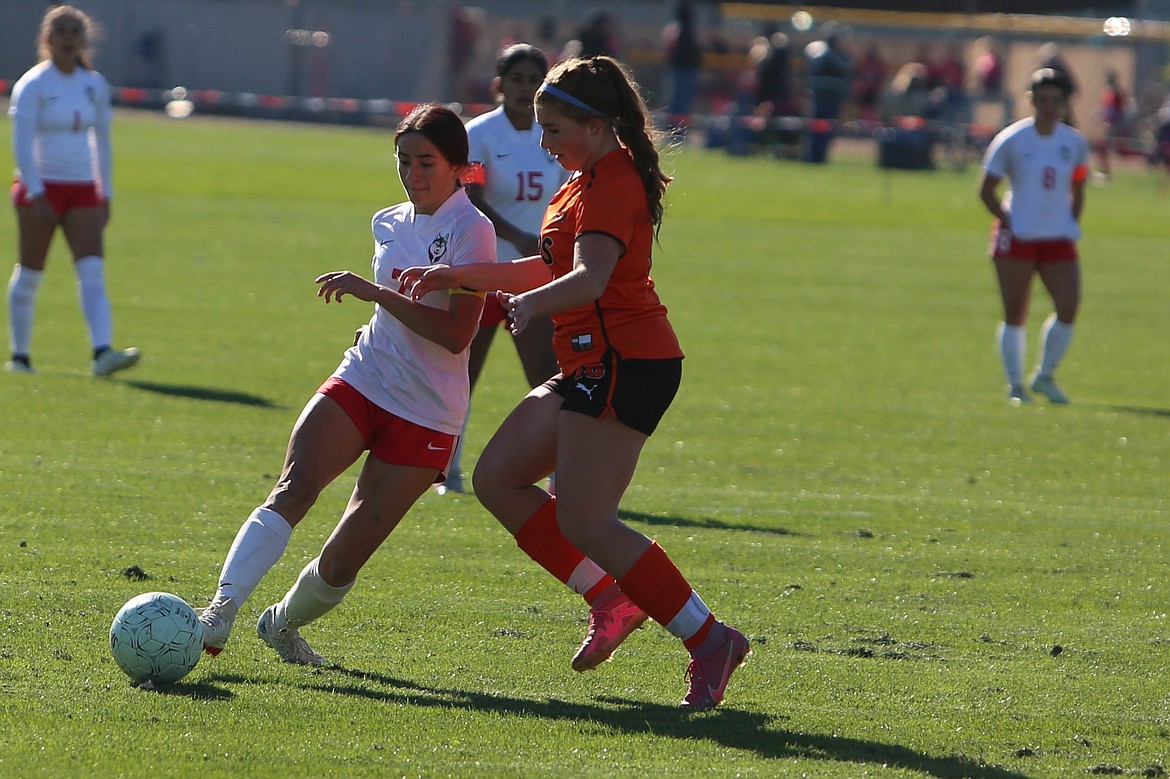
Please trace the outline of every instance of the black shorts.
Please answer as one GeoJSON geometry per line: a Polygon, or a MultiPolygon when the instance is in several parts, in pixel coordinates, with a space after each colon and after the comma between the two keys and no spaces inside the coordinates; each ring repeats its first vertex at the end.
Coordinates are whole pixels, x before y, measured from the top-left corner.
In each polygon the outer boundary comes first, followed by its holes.
{"type": "Polygon", "coordinates": [[[601,362],[581,367],[570,376],[558,374],[543,384],[564,398],[561,409],[603,419],[611,413],[623,424],[648,436],[653,433],[678,391],[682,373],[682,358],[656,359],[624,359],[606,351],[601,362]]]}

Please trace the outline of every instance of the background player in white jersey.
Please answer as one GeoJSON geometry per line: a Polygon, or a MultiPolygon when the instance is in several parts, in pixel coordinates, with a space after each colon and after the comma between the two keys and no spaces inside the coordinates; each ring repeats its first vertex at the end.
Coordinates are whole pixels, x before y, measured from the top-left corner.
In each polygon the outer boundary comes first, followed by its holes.
{"type": "Polygon", "coordinates": [[[8,285],[11,360],[5,364],[10,372],[33,373],[30,350],[36,299],[52,239],[59,225],[71,249],[79,285],[79,294],[93,349],[92,372],[104,376],[137,363],[138,349],[112,349],[112,314],[104,280],[103,233],[110,215],[112,157],[110,135],[111,109],[110,89],[104,77],[91,68],[86,53],[94,25],[85,13],[68,5],[51,8],[43,17],[39,40],[40,62],[24,74],[14,86],[9,112],[14,122],[13,146],[17,169],[11,195],[16,208],[19,237],[19,260],[8,285]]]}
{"type": "MultiPolygon", "coordinates": [[[[541,132],[534,118],[533,98],[549,68],[546,57],[539,48],[520,42],[503,50],[498,57],[492,87],[500,100],[497,108],[467,123],[471,159],[481,164],[482,175],[475,175],[467,189],[472,202],[492,220],[497,233],[497,257],[500,262],[538,254],[538,235],[547,203],[569,174],[540,146],[541,132]]],[[[559,370],[551,345],[553,326],[549,317],[542,317],[513,338],[529,387],[536,387],[559,370]]],[[[493,296],[489,296],[477,335],[471,347],[469,368],[471,387],[475,386],[504,313],[493,296]]],[[[463,491],[461,449],[456,454],[443,489],[463,491]]]]}
{"type": "Polygon", "coordinates": [[[1059,404],[1069,400],[1054,380],[1054,374],[1071,341],[1080,297],[1080,273],[1076,242],[1081,234],[1079,223],[1083,209],[1089,150],[1087,141],[1081,133],[1063,122],[1072,87],[1064,76],[1048,67],[1035,71],[1031,79],[1032,116],[1008,126],[994,138],[985,155],[980,193],[981,201],[997,221],[993,231],[991,251],[1003,303],[1004,319],[998,330],[999,347],[1007,379],[1009,399],[1015,404],[1030,402],[1023,375],[1028,307],[1033,276],[1038,275],[1052,298],[1056,311],[1047,318],[1041,330],[1039,362],[1029,381],[1032,390],[1059,404]],[[997,190],[1002,180],[1010,180],[1010,190],[1001,200],[997,190]]]}
{"type": "Polygon", "coordinates": [[[318,296],[339,302],[347,295],[376,304],[373,315],[339,365],[304,408],[292,432],[282,472],[266,501],[243,523],[227,555],[213,600],[201,613],[206,651],[215,655],[223,648],[238,610],[286,548],[292,532],[324,488],[369,450],[348,505],[319,556],[308,564],[283,599],[263,612],[256,630],[288,662],[319,665],[327,662],[301,638],[298,629],[328,612],[345,598],[359,571],[422,493],[443,478],[465,418],[469,394],[467,367],[468,348],[482,312],[483,294],[459,291],[435,293],[415,301],[399,293],[398,273],[407,266],[432,263],[456,265],[496,259],[493,225],[469,201],[458,180],[468,167],[467,137],[461,118],[445,107],[429,104],[417,108],[399,123],[395,136],[398,172],[410,201],[381,210],[372,219],[374,282],[345,270],[318,276],[318,296]]]}

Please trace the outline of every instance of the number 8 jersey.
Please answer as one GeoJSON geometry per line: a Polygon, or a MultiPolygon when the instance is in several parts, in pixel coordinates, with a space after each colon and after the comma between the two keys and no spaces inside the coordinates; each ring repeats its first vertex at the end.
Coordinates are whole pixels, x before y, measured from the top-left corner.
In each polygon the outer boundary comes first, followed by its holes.
{"type": "Polygon", "coordinates": [[[1010,190],[1005,194],[1002,205],[1011,218],[1012,235],[1020,240],[1079,239],[1081,232],[1071,208],[1071,186],[1073,181],[1083,181],[1086,175],[1089,150],[1085,137],[1077,130],[1059,121],[1049,136],[1041,135],[1035,130],[1033,117],[1016,122],[998,133],[989,146],[984,159],[983,168],[988,174],[1010,181],[1010,190]]]}
{"type": "MultiPolygon", "coordinates": [[[[467,124],[471,160],[482,163],[484,174],[484,199],[507,221],[534,236],[539,233],[547,203],[570,174],[540,146],[541,128],[534,122],[529,130],[517,130],[505,114],[502,106],[470,120],[467,124]]],[[[520,257],[519,251],[508,241],[497,239],[497,260],[506,261],[520,257]]]]}

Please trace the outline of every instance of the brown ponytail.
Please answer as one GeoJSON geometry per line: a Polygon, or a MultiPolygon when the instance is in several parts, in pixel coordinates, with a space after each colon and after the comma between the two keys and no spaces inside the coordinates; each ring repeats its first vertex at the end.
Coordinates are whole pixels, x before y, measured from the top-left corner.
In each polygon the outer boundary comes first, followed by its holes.
{"type": "Polygon", "coordinates": [[[557,108],[567,116],[582,121],[600,116],[610,121],[619,140],[629,151],[644,186],[655,232],[660,228],[664,212],[663,199],[667,185],[673,180],[661,169],[658,145],[661,135],[654,126],[652,118],[632,75],[624,65],[607,55],[588,58],[571,58],[554,65],[546,77],[546,82],[590,107],[593,111],[569,103],[546,92],[537,93],[537,102],[557,101],[557,108]]]}

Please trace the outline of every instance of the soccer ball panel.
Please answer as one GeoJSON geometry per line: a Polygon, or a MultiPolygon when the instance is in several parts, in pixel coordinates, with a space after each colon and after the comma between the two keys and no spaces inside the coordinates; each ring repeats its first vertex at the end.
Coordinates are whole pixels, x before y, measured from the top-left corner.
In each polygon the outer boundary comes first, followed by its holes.
{"type": "Polygon", "coordinates": [[[196,665],[203,648],[202,628],[194,611],[185,601],[170,593],[152,592],[137,596],[126,603],[114,618],[109,635],[111,652],[117,665],[136,683],[150,682],[160,684],[175,682],[187,675],[196,665]]]}

